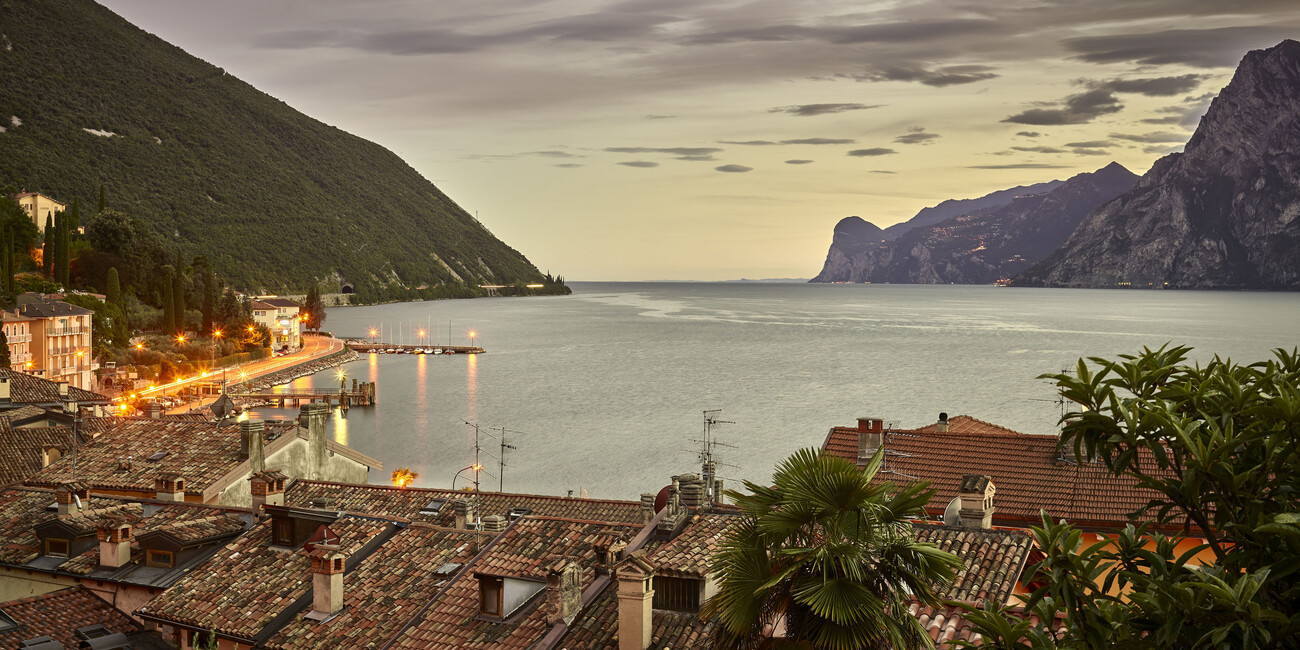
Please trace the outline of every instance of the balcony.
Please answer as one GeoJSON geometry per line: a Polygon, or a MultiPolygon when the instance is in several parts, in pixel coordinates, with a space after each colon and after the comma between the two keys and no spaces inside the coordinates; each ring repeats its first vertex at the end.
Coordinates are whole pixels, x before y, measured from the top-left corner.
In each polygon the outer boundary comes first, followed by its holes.
{"type": "Polygon", "coordinates": [[[47,336],[54,336],[77,335],[90,333],[90,328],[78,327],[73,328],[52,328],[46,331],[47,336]]]}
{"type": "Polygon", "coordinates": [[[33,339],[31,334],[14,334],[16,335],[7,336],[7,340],[9,344],[13,344],[29,342],[33,339]]]}
{"type": "Polygon", "coordinates": [[[11,363],[24,363],[33,359],[33,355],[30,353],[18,353],[16,354],[11,354],[11,363]]]}

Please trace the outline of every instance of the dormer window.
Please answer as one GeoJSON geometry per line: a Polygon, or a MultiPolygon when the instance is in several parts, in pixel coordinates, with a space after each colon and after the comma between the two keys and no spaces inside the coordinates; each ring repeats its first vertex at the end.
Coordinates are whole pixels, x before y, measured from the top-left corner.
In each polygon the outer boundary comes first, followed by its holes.
{"type": "Polygon", "coordinates": [[[164,550],[148,549],[146,552],[146,565],[150,567],[165,568],[174,568],[175,555],[172,551],[164,550]]]}
{"type": "Polygon", "coordinates": [[[497,617],[502,617],[503,583],[502,578],[491,576],[479,576],[480,591],[480,614],[497,617]]]}
{"type": "Polygon", "coordinates": [[[273,532],[273,543],[282,546],[294,546],[293,534],[294,530],[293,520],[288,518],[278,518],[274,521],[273,532]]]}
{"type": "Polygon", "coordinates": [[[70,543],[68,539],[46,537],[44,547],[46,556],[69,557],[70,543]]]}
{"type": "Polygon", "coordinates": [[[697,579],[662,576],[657,575],[652,578],[654,591],[653,608],[687,612],[699,612],[700,603],[701,581],[697,579]]]}

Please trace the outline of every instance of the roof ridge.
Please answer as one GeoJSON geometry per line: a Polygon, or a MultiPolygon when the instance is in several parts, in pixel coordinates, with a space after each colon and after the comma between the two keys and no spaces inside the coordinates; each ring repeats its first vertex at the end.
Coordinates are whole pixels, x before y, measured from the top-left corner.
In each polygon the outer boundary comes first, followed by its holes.
{"type": "Polygon", "coordinates": [[[374,484],[362,484],[304,479],[297,479],[294,484],[334,485],[338,486],[379,490],[407,492],[415,491],[435,493],[463,494],[467,496],[476,495],[497,495],[580,502],[592,502],[641,505],[639,501],[608,499],[598,499],[586,497],[569,497],[550,495],[489,491],[481,491],[477,493],[470,491],[453,490],[446,488],[414,487],[402,487],[374,484]]]}

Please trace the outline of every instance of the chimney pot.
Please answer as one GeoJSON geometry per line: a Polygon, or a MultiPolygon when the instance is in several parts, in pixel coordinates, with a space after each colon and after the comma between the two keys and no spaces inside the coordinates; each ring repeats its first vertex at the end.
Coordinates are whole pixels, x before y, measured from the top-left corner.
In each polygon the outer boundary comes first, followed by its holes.
{"type": "Polygon", "coordinates": [[[69,395],[69,383],[67,382],[61,381],[57,383],[58,387],[58,392],[60,396],[65,397],[69,395]]]}
{"type": "Polygon", "coordinates": [[[652,639],[652,617],[654,592],[652,585],[654,570],[641,556],[643,552],[638,551],[619,563],[615,572],[617,582],[619,650],[647,650],[652,639]]]}
{"type": "Polygon", "coordinates": [[[948,432],[949,428],[948,416],[946,412],[940,412],[936,427],[936,431],[942,433],[948,432]]]}
{"type": "Polygon", "coordinates": [[[7,402],[11,401],[11,388],[8,377],[0,377],[0,402],[7,402]]]}
{"type": "Polygon", "coordinates": [[[656,495],[652,493],[641,493],[641,511],[643,525],[649,523],[655,514],[654,505],[656,495]]]}
{"type": "Polygon", "coordinates": [[[502,532],[506,527],[507,522],[505,517],[500,515],[489,515],[481,518],[482,530],[486,532],[502,532]]]}
{"type": "Polygon", "coordinates": [[[155,478],[156,499],[166,501],[184,502],[185,498],[185,479],[178,474],[170,473],[160,473],[155,478]]]}
{"type": "Polygon", "coordinates": [[[305,425],[308,430],[308,446],[311,463],[310,468],[312,478],[319,479],[326,478],[328,462],[328,447],[325,429],[327,420],[331,409],[328,404],[320,402],[311,402],[300,407],[300,426],[305,425]]]}
{"type": "Polygon", "coordinates": [[[130,550],[132,529],[130,523],[122,520],[108,519],[97,524],[97,536],[99,543],[99,566],[107,568],[119,568],[130,562],[130,550]]]}
{"type": "Polygon", "coordinates": [[[978,475],[964,475],[962,481],[959,492],[960,508],[959,514],[962,527],[987,529],[992,528],[992,516],[995,510],[993,503],[996,488],[990,477],[978,475]]]}
{"type": "Polygon", "coordinates": [[[324,618],[335,615],[342,609],[344,600],[344,575],[346,556],[337,545],[317,544],[310,554],[313,577],[313,614],[318,618],[324,618]]]}
{"type": "Polygon", "coordinates": [[[858,417],[858,450],[857,457],[860,462],[864,462],[873,457],[883,444],[883,420],[871,417],[858,417]]]}
{"type": "Polygon", "coordinates": [[[472,528],[477,518],[474,506],[468,499],[456,499],[453,503],[454,523],[454,527],[459,530],[466,530],[472,528]]]}
{"type": "Polygon", "coordinates": [[[546,582],[546,614],[549,623],[554,624],[561,622],[568,624],[572,622],[581,608],[581,570],[576,564],[560,558],[549,567],[546,582]]]}

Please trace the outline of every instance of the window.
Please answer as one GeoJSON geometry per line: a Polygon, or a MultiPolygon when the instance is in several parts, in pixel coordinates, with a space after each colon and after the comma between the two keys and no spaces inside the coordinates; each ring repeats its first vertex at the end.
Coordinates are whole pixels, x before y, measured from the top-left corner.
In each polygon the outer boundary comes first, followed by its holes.
{"type": "Polygon", "coordinates": [[[174,567],[174,554],[172,551],[148,549],[146,552],[146,565],[151,567],[170,568],[174,567]]]}
{"type": "Polygon", "coordinates": [[[692,612],[699,611],[700,581],[695,579],[654,576],[653,581],[654,591],[653,608],[692,612]]]}
{"type": "Polygon", "coordinates": [[[64,557],[69,557],[69,540],[57,538],[46,538],[44,546],[45,548],[45,555],[49,556],[64,557]]]}
{"type": "Polygon", "coordinates": [[[293,520],[286,518],[281,518],[274,521],[273,530],[273,543],[277,545],[288,546],[293,546],[293,520]]]}
{"type": "Polygon", "coordinates": [[[483,576],[479,578],[480,590],[480,613],[492,616],[501,616],[502,609],[503,583],[502,579],[497,577],[483,576]]]}

